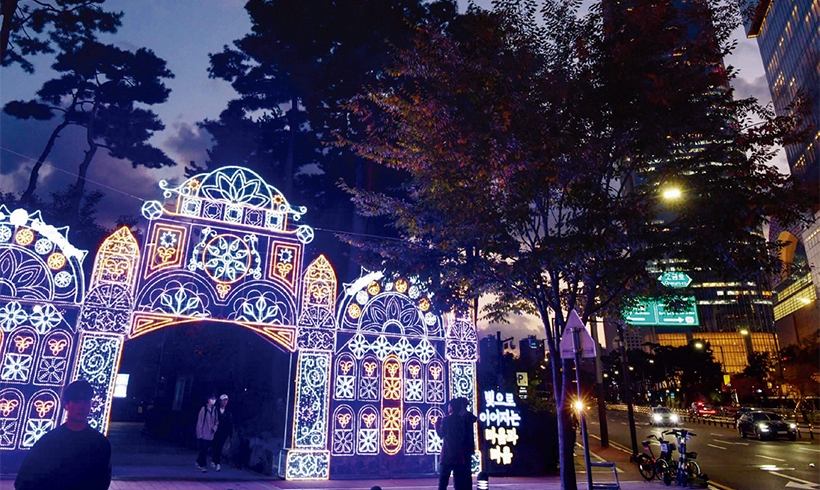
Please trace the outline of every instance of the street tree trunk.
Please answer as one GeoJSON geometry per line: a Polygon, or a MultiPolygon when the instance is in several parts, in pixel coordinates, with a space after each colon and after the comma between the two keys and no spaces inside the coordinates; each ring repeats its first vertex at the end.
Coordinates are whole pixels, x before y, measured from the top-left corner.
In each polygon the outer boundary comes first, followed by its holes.
{"type": "Polygon", "coordinates": [[[90,165],[94,157],[99,145],[95,142],[95,121],[98,108],[95,104],[91,111],[86,129],[86,139],[88,146],[84,158],[79,167],[74,191],[75,193],[71,200],[71,205],[69,211],[69,219],[72,225],[77,226],[80,221],[80,210],[85,188],[87,172],[90,165]]]}
{"type": "Polygon", "coordinates": [[[34,192],[36,188],[40,170],[45,160],[50,153],[61,131],[70,123],[64,119],[52,132],[44,149],[31,171],[28,185],[19,202],[19,205],[24,208],[32,202],[34,192]]]}

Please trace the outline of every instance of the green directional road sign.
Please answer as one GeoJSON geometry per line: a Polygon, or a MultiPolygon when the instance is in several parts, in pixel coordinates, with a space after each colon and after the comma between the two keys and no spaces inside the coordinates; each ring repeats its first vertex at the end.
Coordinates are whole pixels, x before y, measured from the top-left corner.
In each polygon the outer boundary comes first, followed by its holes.
{"type": "Polygon", "coordinates": [[[654,325],[658,324],[657,309],[653,302],[643,302],[641,305],[625,313],[624,317],[627,323],[633,325],[654,325]]]}
{"type": "Polygon", "coordinates": [[[664,307],[664,303],[653,300],[647,300],[639,306],[631,310],[624,312],[623,316],[627,324],[638,326],[699,326],[699,320],[696,307],[696,300],[694,296],[685,298],[689,306],[681,311],[666,311],[664,307]]]}
{"type": "Polygon", "coordinates": [[[688,297],[687,306],[684,310],[675,312],[675,311],[666,312],[666,311],[663,303],[657,303],[656,306],[658,318],[658,325],[668,325],[691,326],[699,325],[695,297],[688,297]]]}
{"type": "Polygon", "coordinates": [[[692,281],[691,277],[684,272],[678,271],[666,271],[660,276],[659,280],[664,286],[672,288],[686,288],[692,281]]]}

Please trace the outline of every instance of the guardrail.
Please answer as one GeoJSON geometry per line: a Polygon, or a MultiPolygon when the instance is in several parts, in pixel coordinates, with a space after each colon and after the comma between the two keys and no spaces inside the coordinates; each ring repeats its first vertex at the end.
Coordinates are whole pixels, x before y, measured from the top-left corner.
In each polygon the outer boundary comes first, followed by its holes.
{"type": "MultiPolygon", "coordinates": [[[[733,416],[713,415],[704,416],[693,414],[686,410],[678,409],[671,409],[674,413],[678,414],[682,422],[731,428],[736,428],[736,421],[733,416]]],[[[806,423],[797,420],[792,413],[785,414],[781,412],[780,414],[784,419],[797,425],[797,437],[801,439],[804,435],[810,439],[814,439],[819,426],[810,422],[806,423]]],[[[636,406],[632,407],[635,413],[646,414],[650,413],[651,407],[647,406],[636,406]]],[[[628,407],[624,404],[607,404],[607,409],[622,411],[626,411],[628,407]]]]}

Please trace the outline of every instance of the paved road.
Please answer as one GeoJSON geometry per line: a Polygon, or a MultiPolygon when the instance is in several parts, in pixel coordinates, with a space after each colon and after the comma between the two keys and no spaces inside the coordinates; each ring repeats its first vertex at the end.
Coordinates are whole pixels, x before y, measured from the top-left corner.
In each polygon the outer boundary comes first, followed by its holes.
{"type": "MultiPolygon", "coordinates": [[[[738,490],[756,490],[805,489],[820,490],[820,438],[811,440],[806,436],[796,441],[781,440],[761,441],[754,439],[742,439],[734,429],[687,423],[681,426],[698,434],[689,441],[687,450],[699,453],[697,460],[703,472],[709,475],[710,481],[718,488],[738,490]]],[[[631,447],[626,412],[609,411],[608,415],[610,439],[625,449],[631,447]]],[[[649,433],[660,435],[664,429],[650,426],[646,420],[646,415],[636,414],[636,425],[639,448],[641,440],[645,440],[649,433]]],[[[594,420],[590,422],[592,434],[599,434],[599,424],[594,420]]],[[[653,451],[658,451],[659,447],[653,446],[653,451]]]]}

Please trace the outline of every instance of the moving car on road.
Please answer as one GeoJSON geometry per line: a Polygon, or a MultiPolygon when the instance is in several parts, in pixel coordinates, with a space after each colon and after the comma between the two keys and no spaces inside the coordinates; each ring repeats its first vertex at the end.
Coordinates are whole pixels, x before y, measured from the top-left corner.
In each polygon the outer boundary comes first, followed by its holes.
{"type": "Polygon", "coordinates": [[[743,415],[737,422],[737,428],[740,435],[745,438],[750,434],[754,435],[761,440],[768,438],[788,437],[789,440],[796,440],[796,424],[787,422],[779,415],[773,412],[761,411],[754,411],[743,415]]]}
{"type": "Polygon", "coordinates": [[[679,416],[666,407],[652,407],[649,416],[651,425],[665,426],[668,425],[677,425],[680,421],[679,416]]]}

